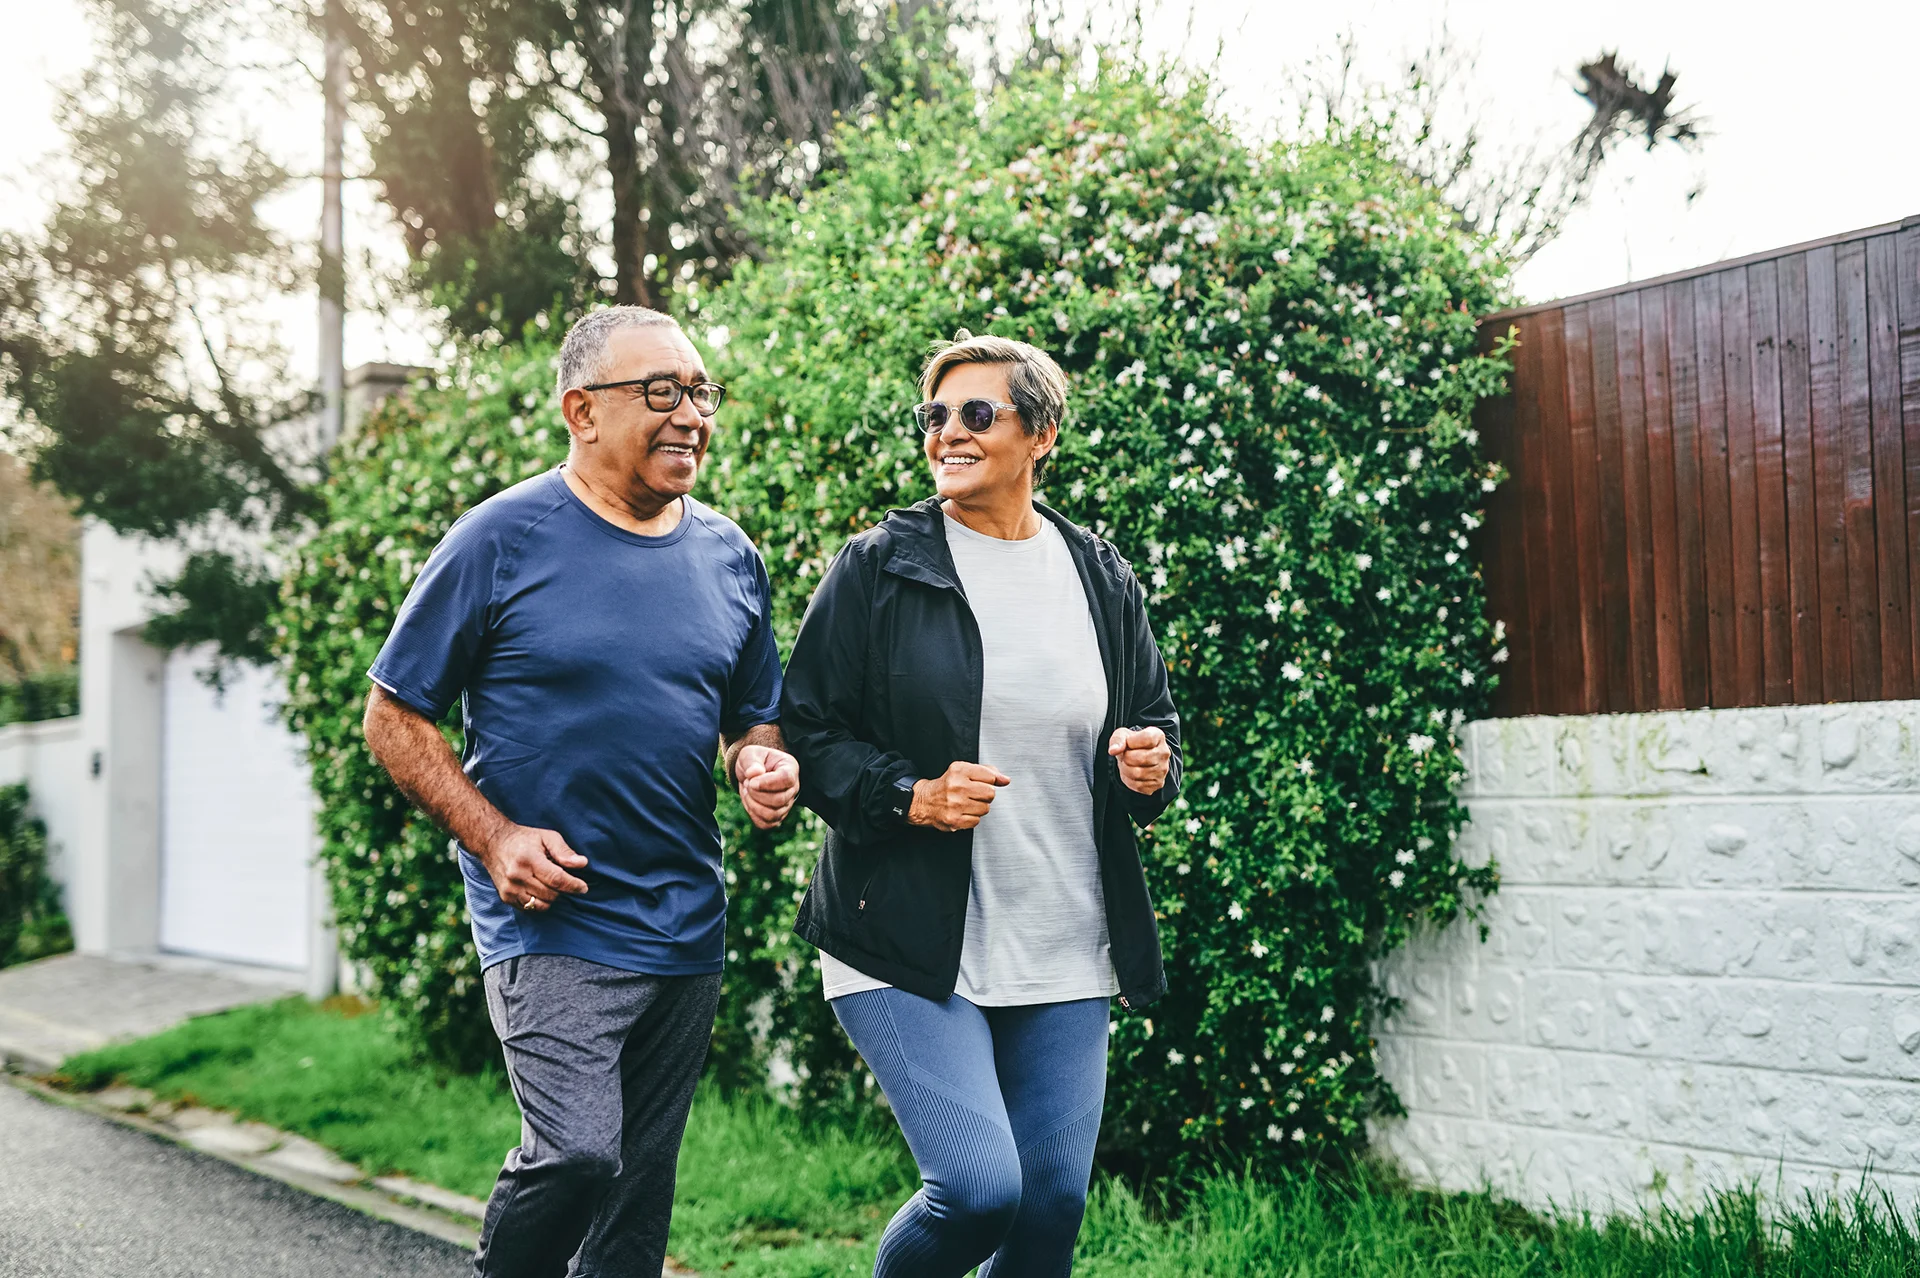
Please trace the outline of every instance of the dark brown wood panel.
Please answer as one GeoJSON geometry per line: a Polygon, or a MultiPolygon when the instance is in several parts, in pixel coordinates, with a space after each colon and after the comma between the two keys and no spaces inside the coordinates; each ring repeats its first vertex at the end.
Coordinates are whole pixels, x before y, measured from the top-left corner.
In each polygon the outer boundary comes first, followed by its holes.
{"type": "MultiPolygon", "coordinates": [[[[1535,646],[1528,631],[1524,565],[1521,549],[1527,533],[1516,485],[1510,481],[1498,486],[1486,503],[1486,521],[1474,535],[1474,546],[1483,563],[1489,617],[1507,628],[1509,659],[1499,672],[1494,704],[1497,712],[1510,715],[1537,713],[1532,675],[1535,646]]],[[[1513,473],[1518,463],[1514,442],[1517,428],[1517,393],[1483,401],[1476,409],[1475,419],[1487,457],[1513,473]]],[[[1481,349],[1488,349],[1508,331],[1506,324],[1495,329],[1482,325],[1481,349]]]]}
{"type": "Polygon", "coordinates": [[[1769,261],[1747,267],[1751,411],[1756,489],[1757,542],[1764,699],[1766,704],[1789,704],[1793,701],[1792,648],[1779,341],[1779,263],[1769,261]]]}
{"type": "Polygon", "coordinates": [[[1656,704],[1684,704],[1680,616],[1679,551],[1675,503],[1674,460],[1665,298],[1661,290],[1651,290],[1641,295],[1641,365],[1652,566],[1655,652],[1657,671],[1656,704]]]}
{"type": "Polygon", "coordinates": [[[1908,619],[1910,585],[1907,560],[1906,523],[1907,498],[1900,396],[1897,249],[1895,237],[1887,236],[1866,240],[1869,397],[1874,477],[1874,512],[1883,696],[1890,699],[1911,699],[1914,691],[1911,636],[1908,619]]]}
{"type": "Polygon", "coordinates": [[[1639,293],[1627,293],[1615,298],[1614,316],[1621,457],[1630,633],[1629,662],[1633,705],[1658,703],[1658,682],[1655,593],[1651,511],[1639,293]]]}
{"type": "Polygon", "coordinates": [[[1701,482],[1709,656],[1709,705],[1727,706],[1740,704],[1737,682],[1732,536],[1729,490],[1728,446],[1725,419],[1725,372],[1721,352],[1722,333],[1719,277],[1711,275],[1694,280],[1695,345],[1699,378],[1697,434],[1701,482]]]}
{"type": "Polygon", "coordinates": [[[1871,386],[1869,376],[1865,245],[1856,242],[1839,246],[1836,252],[1841,450],[1843,459],[1848,591],[1852,615],[1853,698],[1872,701],[1882,697],[1882,680],[1871,423],[1871,386]]]}
{"type": "Polygon", "coordinates": [[[1579,559],[1574,572],[1580,591],[1579,635],[1584,669],[1578,713],[1595,713],[1606,709],[1606,637],[1601,586],[1601,471],[1596,443],[1592,378],[1593,358],[1587,307],[1575,304],[1564,309],[1564,381],[1568,410],[1568,436],[1573,485],[1574,526],[1579,559]]]}
{"type": "Polygon", "coordinates": [[[1682,690],[1681,707],[1703,707],[1709,704],[1706,593],[1698,430],[1699,388],[1694,329],[1694,284],[1690,278],[1663,286],[1670,377],[1669,406],[1672,434],[1676,532],[1679,578],[1679,616],[1682,690]]]}
{"type": "Polygon", "coordinates": [[[1845,510],[1845,458],[1840,424],[1838,282],[1835,249],[1829,246],[1808,252],[1808,308],[1810,332],[1810,410],[1816,485],[1816,543],[1822,638],[1823,690],[1827,700],[1852,700],[1852,609],[1848,579],[1845,510]]]}
{"type": "Polygon", "coordinates": [[[1920,224],[1903,231],[1897,238],[1897,287],[1899,328],[1900,395],[1906,463],[1907,535],[1906,540],[1909,570],[1909,620],[1911,633],[1910,652],[1917,681],[1920,681],[1920,224]]]}
{"type": "Polygon", "coordinates": [[[1517,399],[1517,409],[1535,427],[1517,433],[1514,443],[1516,461],[1514,472],[1519,500],[1529,534],[1521,548],[1526,587],[1524,622],[1534,639],[1530,666],[1536,704],[1558,711],[1563,704],[1563,689],[1557,678],[1558,659],[1563,645],[1555,609],[1552,579],[1560,554],[1559,535],[1551,517],[1547,453],[1540,428],[1541,402],[1548,390],[1542,329],[1552,321],[1545,315],[1529,316],[1521,325],[1520,347],[1516,353],[1516,380],[1522,385],[1531,384],[1531,392],[1517,399]]]}
{"type": "Polygon", "coordinates": [[[1567,406],[1565,332],[1565,314],[1559,311],[1540,314],[1533,340],[1539,361],[1536,407],[1547,484],[1548,520],[1552,535],[1552,554],[1547,566],[1547,585],[1554,622],[1551,666],[1554,685],[1544,703],[1563,713],[1580,713],[1584,702],[1584,656],[1580,631],[1581,605],[1578,574],[1563,570],[1579,553],[1573,494],[1575,481],[1567,406]]]}
{"type": "Polygon", "coordinates": [[[1513,475],[1491,501],[1480,538],[1492,612],[1508,623],[1510,659],[1497,703],[1500,714],[1561,713],[1868,700],[1920,696],[1920,217],[1678,276],[1488,318],[1483,343],[1516,325],[1522,332],[1511,393],[1477,410],[1487,448],[1513,475]]]}
{"type": "Polygon", "coordinates": [[[1592,358],[1591,367],[1596,457],[1604,480],[1599,492],[1601,538],[1599,568],[1606,675],[1606,710],[1619,712],[1636,709],[1632,659],[1632,628],[1626,522],[1625,464],[1622,450],[1614,299],[1604,299],[1587,307],[1592,358]]]}
{"type": "Polygon", "coordinates": [[[1758,534],[1758,476],[1756,470],[1747,279],[1745,268],[1719,274],[1725,390],[1725,427],[1727,435],[1735,628],[1735,704],[1764,705],[1764,662],[1761,620],[1761,583],[1758,534]]]}
{"type": "Polygon", "coordinates": [[[1781,260],[1779,279],[1779,370],[1787,527],[1794,701],[1804,704],[1819,704],[1824,698],[1821,647],[1811,405],[1806,257],[1796,253],[1781,260]]]}

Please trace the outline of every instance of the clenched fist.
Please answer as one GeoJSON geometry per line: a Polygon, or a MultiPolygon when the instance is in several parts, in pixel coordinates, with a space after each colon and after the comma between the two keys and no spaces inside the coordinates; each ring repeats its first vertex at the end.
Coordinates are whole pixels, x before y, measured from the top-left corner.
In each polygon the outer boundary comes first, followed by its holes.
{"type": "Polygon", "coordinates": [[[1162,729],[1155,727],[1137,729],[1117,728],[1110,738],[1108,753],[1116,759],[1122,781],[1131,790],[1146,795],[1156,794],[1167,781],[1171,755],[1171,748],[1162,729]]]}
{"type": "Polygon", "coordinates": [[[916,781],[908,817],[909,823],[948,832],[971,829],[977,826],[988,811],[997,789],[1010,784],[1010,779],[994,768],[970,762],[954,762],[941,777],[916,781]]]}
{"type": "Polygon", "coordinates": [[[502,900],[515,907],[534,912],[546,910],[559,894],[586,894],[589,885],[567,871],[587,866],[587,858],[572,850],[557,831],[510,824],[483,850],[477,850],[502,900]]]}

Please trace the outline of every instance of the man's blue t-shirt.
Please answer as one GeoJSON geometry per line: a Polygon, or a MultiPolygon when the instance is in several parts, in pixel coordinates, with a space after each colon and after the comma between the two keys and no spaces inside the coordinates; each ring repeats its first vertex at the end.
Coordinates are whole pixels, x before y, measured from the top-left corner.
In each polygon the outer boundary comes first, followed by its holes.
{"type": "Polygon", "coordinates": [[[769,584],[762,558],[736,524],[687,497],[677,528],[657,538],[631,534],[594,513],[555,470],[522,482],[457,519],[412,586],[369,676],[402,702],[437,722],[457,698],[464,701],[465,771],[484,795],[516,824],[557,830],[590,864],[573,872],[590,886],[585,896],[562,895],[544,912],[528,912],[502,902],[480,860],[460,849],[470,915],[483,966],[529,953],[560,954],[657,976],[714,973],[723,966],[725,899],[712,772],[720,736],[777,720],[782,678],[769,615],[769,584]]]}

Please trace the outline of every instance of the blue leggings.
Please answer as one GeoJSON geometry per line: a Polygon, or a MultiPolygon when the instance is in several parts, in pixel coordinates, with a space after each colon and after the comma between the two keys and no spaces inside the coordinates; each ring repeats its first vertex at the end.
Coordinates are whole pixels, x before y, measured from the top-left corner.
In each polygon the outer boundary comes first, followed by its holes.
{"type": "Polygon", "coordinates": [[[1016,1007],[979,1007],[956,994],[939,1003],[888,987],[844,996],[831,1006],[891,1103],[923,1178],[923,1186],[892,1218],[879,1245],[874,1278],[960,1278],[979,1265],[981,1278],[1053,1278],[1069,1274],[1085,1205],[1104,1095],[1109,1011],[1106,998],[1016,1007]]]}

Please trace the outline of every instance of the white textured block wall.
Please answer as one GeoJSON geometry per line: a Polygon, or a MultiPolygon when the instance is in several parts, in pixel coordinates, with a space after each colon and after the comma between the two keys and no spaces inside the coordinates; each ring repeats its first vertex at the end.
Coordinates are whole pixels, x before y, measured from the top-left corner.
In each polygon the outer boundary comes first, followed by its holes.
{"type": "Polygon", "coordinates": [[[1484,721],[1465,730],[1468,857],[1498,862],[1502,888],[1486,905],[1487,942],[1464,923],[1419,940],[1384,964],[1388,988],[1406,1004],[1379,1032],[1381,1064],[1410,1115],[1378,1124],[1374,1142],[1420,1181],[1455,1189],[1491,1185],[1527,1203],[1619,1207],[1665,1196],[1690,1203],[1702,1188],[1756,1180],[1766,1193],[1852,1188],[1870,1163],[1876,1180],[1908,1205],[1920,1201],[1920,701],[1828,706],[1484,721]]]}

